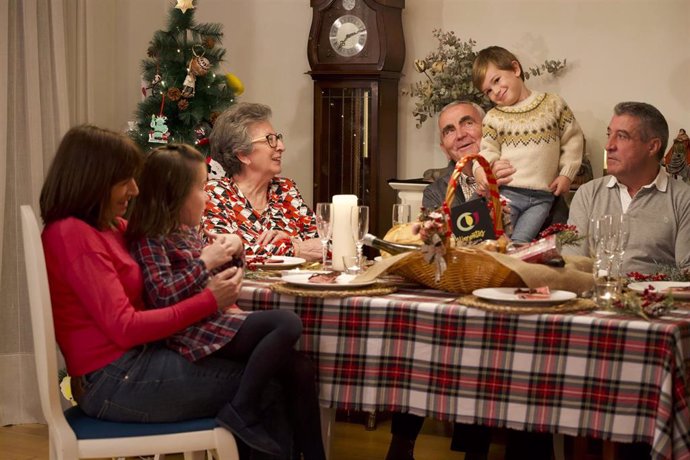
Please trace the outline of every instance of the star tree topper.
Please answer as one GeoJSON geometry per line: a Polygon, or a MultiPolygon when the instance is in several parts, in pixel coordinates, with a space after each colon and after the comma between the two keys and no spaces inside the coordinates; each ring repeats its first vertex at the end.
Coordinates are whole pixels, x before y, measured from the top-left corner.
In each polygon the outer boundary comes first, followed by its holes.
{"type": "Polygon", "coordinates": [[[175,7],[176,9],[180,9],[185,14],[188,9],[194,9],[195,7],[193,4],[193,0],[177,0],[177,3],[175,7]]]}

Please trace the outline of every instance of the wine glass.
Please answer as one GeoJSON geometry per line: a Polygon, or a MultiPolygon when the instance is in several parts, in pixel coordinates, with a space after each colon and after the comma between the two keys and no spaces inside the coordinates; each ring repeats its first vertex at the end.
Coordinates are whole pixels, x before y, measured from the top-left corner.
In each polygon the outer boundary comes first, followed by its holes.
{"type": "Polygon", "coordinates": [[[411,220],[411,204],[393,204],[392,211],[392,227],[409,223],[411,220]]]}
{"type": "Polygon", "coordinates": [[[622,276],[622,267],[623,257],[626,249],[630,231],[629,217],[625,214],[611,216],[611,231],[612,237],[615,243],[612,250],[613,266],[614,275],[620,279],[622,276]]]}
{"type": "Polygon", "coordinates": [[[361,206],[352,207],[351,212],[351,221],[353,238],[354,238],[356,246],[358,261],[358,270],[362,270],[364,261],[363,256],[363,242],[364,236],[368,233],[369,221],[369,206],[361,206]]]}
{"type": "Polygon", "coordinates": [[[321,202],[322,203],[317,203],[316,210],[317,231],[322,245],[322,264],[324,269],[326,268],[328,251],[328,244],[332,234],[333,208],[331,203],[321,202]]]}

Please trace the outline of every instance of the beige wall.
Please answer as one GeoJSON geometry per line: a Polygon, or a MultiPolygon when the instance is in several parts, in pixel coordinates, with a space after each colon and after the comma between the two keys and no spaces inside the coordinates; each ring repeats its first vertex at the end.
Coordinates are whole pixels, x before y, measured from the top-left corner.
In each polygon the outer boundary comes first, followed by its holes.
{"type": "MultiPolygon", "coordinates": [[[[420,79],[412,67],[413,59],[424,56],[436,46],[431,29],[454,30],[462,39],[475,38],[479,48],[497,43],[514,51],[527,66],[537,64],[547,58],[568,58],[568,72],[556,80],[545,78],[529,81],[531,88],[560,93],[570,104],[585,132],[596,172],[601,172],[604,136],[613,105],[622,100],[642,100],[656,105],[667,117],[673,138],[680,127],[690,128],[690,0],[407,0],[403,14],[407,55],[401,87],[420,79]]],[[[283,174],[295,179],[309,202],[312,196],[312,83],[307,74],[306,43],[311,17],[309,0],[200,0],[196,19],[223,23],[228,57],[223,69],[236,73],[244,82],[247,89],[241,100],[269,103],[274,109],[274,125],[288,137],[283,174]]],[[[89,92],[89,120],[120,130],[131,117],[139,94],[139,65],[153,32],[165,24],[168,0],[111,0],[88,3],[93,24],[88,49],[91,80],[100,83],[89,92]]],[[[409,97],[401,96],[399,124],[399,178],[420,177],[424,169],[443,165],[433,121],[417,130],[411,111],[413,105],[409,97]]]]}

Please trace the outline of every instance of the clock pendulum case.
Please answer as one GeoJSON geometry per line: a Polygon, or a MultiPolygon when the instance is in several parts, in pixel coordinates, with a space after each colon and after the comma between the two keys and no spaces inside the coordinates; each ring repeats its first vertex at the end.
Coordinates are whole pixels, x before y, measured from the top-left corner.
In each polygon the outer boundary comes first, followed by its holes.
{"type": "Polygon", "coordinates": [[[397,176],[398,98],[398,84],[405,56],[405,49],[401,18],[404,0],[310,0],[313,13],[308,45],[308,57],[311,69],[309,73],[314,82],[314,202],[329,202],[334,194],[356,194],[362,204],[370,206],[370,232],[382,236],[391,227],[391,210],[396,194],[386,181],[397,176]]]}

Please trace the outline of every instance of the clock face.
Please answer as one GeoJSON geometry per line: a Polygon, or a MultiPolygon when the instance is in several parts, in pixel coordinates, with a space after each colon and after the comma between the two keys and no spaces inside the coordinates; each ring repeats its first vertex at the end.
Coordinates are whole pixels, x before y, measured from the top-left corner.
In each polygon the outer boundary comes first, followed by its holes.
{"type": "Polygon", "coordinates": [[[359,54],[363,49],[367,40],[367,31],[366,26],[362,20],[356,16],[348,14],[340,17],[335,20],[331,26],[329,34],[329,39],[332,49],[338,54],[345,57],[350,57],[359,54]]]}

